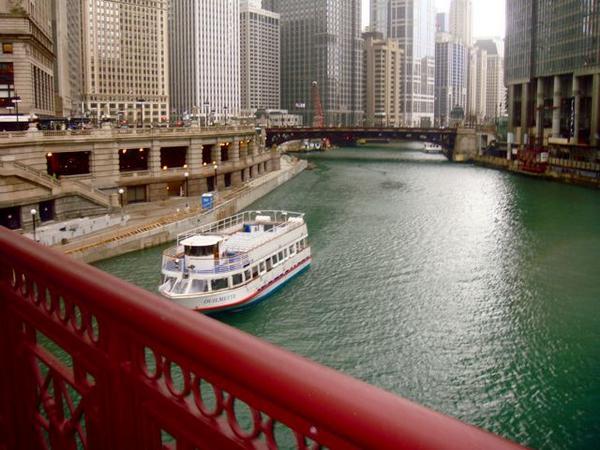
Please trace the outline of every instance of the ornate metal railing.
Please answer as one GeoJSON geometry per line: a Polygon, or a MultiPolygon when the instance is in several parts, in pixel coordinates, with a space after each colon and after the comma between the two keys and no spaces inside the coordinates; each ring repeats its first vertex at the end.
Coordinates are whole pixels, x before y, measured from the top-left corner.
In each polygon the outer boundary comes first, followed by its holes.
{"type": "Polygon", "coordinates": [[[184,309],[143,290],[0,228],[0,359],[0,448],[109,449],[278,448],[417,448],[504,449],[514,444],[311,362],[213,320],[184,309]]]}

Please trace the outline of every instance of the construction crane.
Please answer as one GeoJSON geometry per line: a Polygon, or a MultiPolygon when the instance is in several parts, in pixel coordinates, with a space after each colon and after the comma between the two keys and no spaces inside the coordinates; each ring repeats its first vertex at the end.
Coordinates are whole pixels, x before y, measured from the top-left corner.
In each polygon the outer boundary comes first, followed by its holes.
{"type": "Polygon", "coordinates": [[[319,88],[317,81],[313,81],[311,89],[312,101],[314,113],[313,122],[313,127],[320,128],[324,127],[324,117],[319,88]]]}

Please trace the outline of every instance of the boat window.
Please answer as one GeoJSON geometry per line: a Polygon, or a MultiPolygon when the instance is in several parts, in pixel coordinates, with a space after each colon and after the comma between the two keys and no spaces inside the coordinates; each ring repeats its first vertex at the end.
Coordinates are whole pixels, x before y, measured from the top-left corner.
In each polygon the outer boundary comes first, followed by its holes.
{"type": "Polygon", "coordinates": [[[240,273],[236,274],[235,273],[232,277],[233,286],[235,286],[239,285],[243,283],[243,275],[240,273]]]}
{"type": "Polygon", "coordinates": [[[285,250],[284,248],[283,255],[284,253],[284,258],[287,258],[288,256],[287,247],[285,250]]]}
{"type": "Polygon", "coordinates": [[[293,245],[289,247],[289,252],[290,256],[295,254],[296,253],[295,250],[295,245],[294,247],[293,245]]]}
{"type": "Polygon", "coordinates": [[[265,232],[270,231],[273,229],[273,224],[264,224],[264,230],[265,232]]]}
{"type": "Polygon", "coordinates": [[[207,292],[208,290],[208,282],[205,280],[196,279],[192,279],[191,282],[191,292],[207,292]]]}
{"type": "Polygon", "coordinates": [[[252,269],[252,277],[253,279],[258,277],[258,266],[253,266],[252,269]]]}
{"type": "Polygon", "coordinates": [[[214,246],[207,246],[203,247],[197,246],[184,246],[185,255],[195,257],[201,257],[212,256],[214,252],[214,246]]]}
{"type": "Polygon", "coordinates": [[[266,263],[267,271],[271,271],[272,269],[272,263],[271,258],[269,258],[265,261],[266,263]]]}
{"type": "Polygon", "coordinates": [[[227,289],[229,286],[228,278],[222,278],[220,279],[216,279],[212,280],[212,291],[216,291],[224,289],[227,289]]]}
{"type": "Polygon", "coordinates": [[[266,265],[264,261],[262,262],[261,262],[259,266],[260,268],[260,273],[264,273],[266,270],[266,265]]]}
{"type": "Polygon", "coordinates": [[[278,253],[278,257],[280,262],[281,262],[285,259],[284,256],[284,252],[282,251],[278,253]]]}
{"type": "Polygon", "coordinates": [[[251,278],[251,271],[249,269],[244,272],[245,280],[250,280],[251,278]]]}
{"type": "Polygon", "coordinates": [[[184,294],[187,289],[189,281],[188,279],[182,279],[175,283],[174,288],[173,286],[172,292],[178,294],[184,294]]]}
{"type": "Polygon", "coordinates": [[[273,255],[271,259],[272,259],[272,262],[273,266],[277,264],[278,262],[278,257],[276,253],[275,255],[273,255]]]}
{"type": "Polygon", "coordinates": [[[169,291],[171,290],[176,279],[177,278],[171,277],[164,277],[163,283],[161,287],[162,288],[167,291],[169,291]]]}

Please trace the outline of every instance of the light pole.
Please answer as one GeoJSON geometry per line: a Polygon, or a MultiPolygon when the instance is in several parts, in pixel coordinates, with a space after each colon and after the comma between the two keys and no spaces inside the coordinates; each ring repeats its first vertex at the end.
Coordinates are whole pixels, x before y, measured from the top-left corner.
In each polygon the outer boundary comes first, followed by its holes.
{"type": "Polygon", "coordinates": [[[119,188],[118,191],[120,198],[121,214],[121,218],[123,218],[124,199],[123,194],[124,196],[124,190],[123,188],[119,188]]]}
{"type": "Polygon", "coordinates": [[[226,106],[223,107],[224,113],[224,118],[225,126],[227,126],[227,115],[228,107],[226,106]]]}
{"type": "Polygon", "coordinates": [[[214,190],[216,194],[218,190],[218,167],[217,163],[213,161],[214,177],[214,190]]]}
{"type": "Polygon", "coordinates": [[[32,219],[33,229],[33,240],[36,241],[37,241],[36,236],[36,220],[37,210],[33,208],[30,211],[32,219]]]}
{"type": "Polygon", "coordinates": [[[12,103],[15,105],[16,115],[16,122],[19,123],[19,111],[18,107],[19,103],[21,103],[22,100],[21,100],[20,96],[16,95],[16,91],[15,93],[15,97],[12,99],[12,103]]]}
{"type": "Polygon", "coordinates": [[[184,174],[185,180],[185,197],[187,197],[189,196],[188,185],[189,172],[185,172],[184,174]]]}

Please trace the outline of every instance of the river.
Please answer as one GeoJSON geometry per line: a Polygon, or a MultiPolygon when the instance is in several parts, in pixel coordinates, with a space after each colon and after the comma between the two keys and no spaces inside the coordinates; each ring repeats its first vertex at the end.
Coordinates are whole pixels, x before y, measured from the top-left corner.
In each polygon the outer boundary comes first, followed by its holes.
{"type": "MultiPolygon", "coordinates": [[[[539,448],[595,448],[600,438],[600,194],[595,190],[555,183],[484,168],[450,163],[438,155],[426,155],[400,145],[350,148],[306,156],[316,165],[253,205],[253,209],[282,209],[305,212],[314,259],[311,269],[262,304],[243,313],[221,316],[219,320],[375,385],[528,446],[539,448]]],[[[98,267],[152,291],[158,285],[161,246],[97,263],[98,267]]]]}

